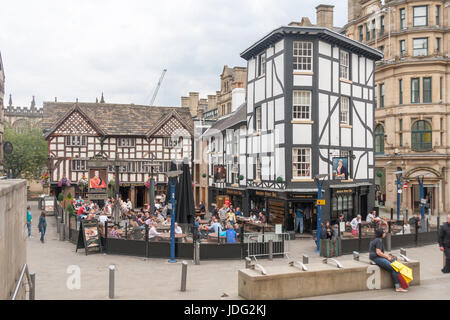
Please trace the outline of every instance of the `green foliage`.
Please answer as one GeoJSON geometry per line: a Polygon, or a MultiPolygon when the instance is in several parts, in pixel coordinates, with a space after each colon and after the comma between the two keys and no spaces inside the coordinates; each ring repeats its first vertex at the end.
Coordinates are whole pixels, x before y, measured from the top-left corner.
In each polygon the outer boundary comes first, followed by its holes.
{"type": "Polygon", "coordinates": [[[66,209],[69,214],[70,217],[75,216],[75,210],[72,204],[73,203],[70,203],[68,204],[66,209]]]}
{"type": "Polygon", "coordinates": [[[72,193],[68,193],[66,199],[67,200],[72,200],[73,198],[71,194],[72,193]]]}
{"type": "Polygon", "coordinates": [[[59,202],[60,202],[64,201],[64,197],[63,193],[59,193],[58,198],[57,198],[59,202]]]}
{"type": "Polygon", "coordinates": [[[4,155],[5,167],[11,169],[13,178],[39,179],[42,167],[45,167],[48,153],[48,148],[47,143],[43,137],[42,129],[22,128],[19,132],[9,126],[5,126],[4,137],[4,141],[8,141],[12,143],[13,147],[13,153],[4,155]]]}
{"type": "Polygon", "coordinates": [[[244,176],[242,175],[241,174],[238,178],[240,179],[238,180],[242,180],[240,181],[244,180],[244,176]]]}
{"type": "Polygon", "coordinates": [[[278,183],[282,183],[283,181],[282,177],[278,177],[276,181],[278,183]]]}

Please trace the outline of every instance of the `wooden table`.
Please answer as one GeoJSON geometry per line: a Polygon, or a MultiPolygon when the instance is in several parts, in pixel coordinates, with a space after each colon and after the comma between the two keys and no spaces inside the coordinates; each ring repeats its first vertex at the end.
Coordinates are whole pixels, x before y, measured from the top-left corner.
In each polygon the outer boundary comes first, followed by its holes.
{"type": "MultiPolygon", "coordinates": [[[[210,242],[217,243],[218,239],[218,233],[209,233],[208,236],[208,242],[210,242]]],[[[225,243],[226,241],[226,236],[220,236],[220,243],[225,243]]]]}
{"type": "MultiPolygon", "coordinates": [[[[162,240],[166,240],[170,241],[171,237],[171,236],[170,232],[165,232],[158,235],[156,237],[162,240]]],[[[185,234],[175,234],[175,239],[184,239],[188,236],[185,234]]]]}
{"type": "Polygon", "coordinates": [[[209,220],[199,220],[199,224],[204,225],[209,224],[209,220]]]}
{"type": "Polygon", "coordinates": [[[157,229],[158,232],[169,231],[171,228],[171,226],[166,226],[162,225],[160,226],[158,225],[156,229],[157,229]]]}

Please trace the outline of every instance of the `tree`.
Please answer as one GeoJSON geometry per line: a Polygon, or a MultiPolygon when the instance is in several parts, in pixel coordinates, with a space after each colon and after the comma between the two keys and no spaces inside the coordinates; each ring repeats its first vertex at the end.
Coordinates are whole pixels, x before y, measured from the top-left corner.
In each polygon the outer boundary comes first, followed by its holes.
{"type": "Polygon", "coordinates": [[[12,178],[38,179],[42,169],[46,164],[48,152],[47,143],[43,137],[42,130],[38,129],[25,128],[22,130],[18,131],[6,125],[4,135],[4,141],[8,141],[12,143],[13,147],[13,153],[4,155],[6,167],[12,170],[12,178]]]}

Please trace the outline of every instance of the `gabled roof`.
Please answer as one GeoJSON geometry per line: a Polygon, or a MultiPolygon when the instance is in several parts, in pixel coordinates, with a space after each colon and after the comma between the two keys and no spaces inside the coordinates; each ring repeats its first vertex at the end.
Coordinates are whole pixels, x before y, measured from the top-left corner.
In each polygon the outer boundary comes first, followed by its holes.
{"type": "Polygon", "coordinates": [[[85,103],[44,102],[43,106],[44,112],[42,127],[46,136],[50,135],[54,131],[61,125],[68,116],[74,112],[80,112],[99,133],[104,136],[122,136],[126,135],[137,136],[146,136],[161,126],[172,117],[176,117],[193,137],[193,121],[188,108],[176,107],[161,107],[125,104],[85,103]]]}
{"type": "Polygon", "coordinates": [[[312,35],[318,38],[331,43],[335,43],[342,47],[357,53],[367,56],[367,57],[375,60],[379,60],[383,58],[383,54],[381,52],[366,45],[349,38],[337,32],[329,30],[330,29],[322,27],[290,26],[283,26],[273,31],[241,53],[241,57],[248,60],[270,46],[276,43],[288,35],[312,35]]]}
{"type": "Polygon", "coordinates": [[[245,102],[241,106],[228,116],[222,118],[217,121],[204,133],[204,136],[209,136],[214,135],[218,132],[221,132],[227,129],[229,129],[239,124],[246,124],[246,116],[247,106],[245,102]]]}

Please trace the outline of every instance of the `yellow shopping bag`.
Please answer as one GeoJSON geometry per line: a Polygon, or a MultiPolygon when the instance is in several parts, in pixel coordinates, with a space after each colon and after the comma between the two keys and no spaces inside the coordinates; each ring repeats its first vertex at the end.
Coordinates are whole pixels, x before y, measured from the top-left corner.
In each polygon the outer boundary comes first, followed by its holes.
{"type": "Polygon", "coordinates": [[[397,261],[395,261],[391,263],[392,268],[396,271],[403,275],[407,283],[409,283],[413,280],[413,276],[412,269],[397,261]]]}

